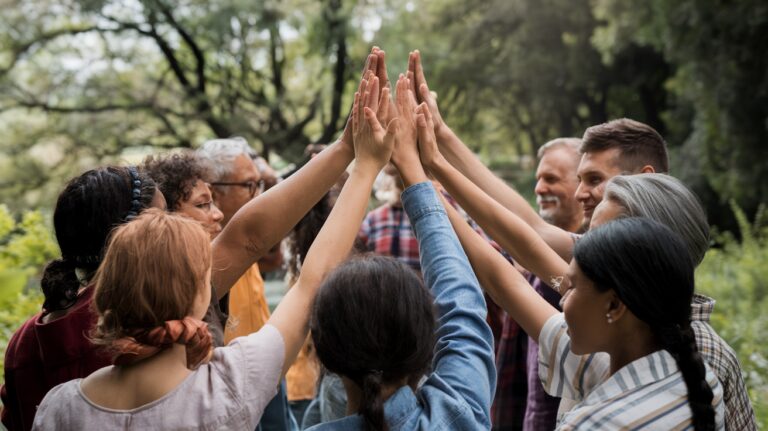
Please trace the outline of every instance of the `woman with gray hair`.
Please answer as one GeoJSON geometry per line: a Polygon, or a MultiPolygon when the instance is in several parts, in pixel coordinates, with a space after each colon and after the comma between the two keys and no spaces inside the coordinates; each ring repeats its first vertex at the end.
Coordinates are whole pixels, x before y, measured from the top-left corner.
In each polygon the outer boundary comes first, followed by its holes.
{"type": "Polygon", "coordinates": [[[709,247],[709,227],[705,212],[696,195],[692,192],[679,180],[666,174],[650,173],[615,177],[607,183],[604,196],[605,205],[598,205],[589,228],[597,227],[609,220],[621,217],[646,217],[662,223],[670,228],[684,239],[691,257],[696,265],[700,263],[709,247]],[[606,209],[618,211],[613,214],[606,214],[606,209]]]}

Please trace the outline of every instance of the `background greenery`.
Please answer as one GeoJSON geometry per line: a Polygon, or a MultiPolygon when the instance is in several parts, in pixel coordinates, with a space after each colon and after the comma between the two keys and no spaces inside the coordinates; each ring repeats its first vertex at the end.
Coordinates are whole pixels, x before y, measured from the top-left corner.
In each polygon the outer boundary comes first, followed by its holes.
{"type": "Polygon", "coordinates": [[[41,304],[36,278],[44,262],[57,254],[47,220],[65,180],[98,164],[136,162],[147,152],[194,146],[211,137],[244,136],[277,165],[297,160],[306,143],[331,141],[343,125],[358,71],[372,43],[386,49],[391,76],[405,69],[408,51],[420,48],[431,89],[437,92],[447,121],[482,158],[525,192],[530,192],[531,170],[536,149],[555,136],[580,136],[586,127],[618,117],[629,117],[651,124],[666,137],[671,151],[672,173],[690,185],[701,198],[717,231],[715,246],[698,272],[699,290],[718,298],[714,325],[739,353],[763,425],[768,421],[766,329],[765,305],[768,239],[761,204],[768,202],[768,63],[768,3],[762,0],[649,0],[641,3],[622,0],[319,0],[0,0],[0,168],[0,266],[0,342],[41,304]]]}

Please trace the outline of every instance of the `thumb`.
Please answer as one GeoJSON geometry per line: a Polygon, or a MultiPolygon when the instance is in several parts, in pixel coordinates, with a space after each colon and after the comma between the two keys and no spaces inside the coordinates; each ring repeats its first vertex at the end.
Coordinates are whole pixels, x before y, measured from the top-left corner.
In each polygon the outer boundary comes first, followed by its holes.
{"type": "Polygon", "coordinates": [[[389,123],[387,127],[385,136],[384,137],[384,142],[385,146],[390,147],[394,146],[394,141],[397,134],[399,130],[399,119],[394,117],[389,123]]]}
{"type": "Polygon", "coordinates": [[[376,117],[376,115],[373,110],[368,107],[364,107],[364,113],[365,117],[370,127],[374,133],[379,133],[383,131],[381,125],[376,117]]]}

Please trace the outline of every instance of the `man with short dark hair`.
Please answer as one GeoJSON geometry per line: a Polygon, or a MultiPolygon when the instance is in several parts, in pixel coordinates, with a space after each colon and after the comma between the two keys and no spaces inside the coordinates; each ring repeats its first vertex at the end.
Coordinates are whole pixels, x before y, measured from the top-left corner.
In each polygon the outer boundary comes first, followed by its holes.
{"type": "Polygon", "coordinates": [[[594,209],[602,200],[605,182],[617,175],[647,173],[668,173],[669,167],[666,143],[658,132],[648,125],[625,118],[590,127],[585,131],[581,151],[582,155],[578,170],[580,183],[575,196],[582,203],[584,214],[583,222],[585,228],[589,226],[594,209]]]}

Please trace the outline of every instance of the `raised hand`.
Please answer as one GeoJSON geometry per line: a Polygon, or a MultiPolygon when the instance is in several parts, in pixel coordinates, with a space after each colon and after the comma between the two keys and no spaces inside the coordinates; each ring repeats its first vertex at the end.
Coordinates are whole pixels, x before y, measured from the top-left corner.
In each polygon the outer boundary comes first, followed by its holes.
{"type": "Polygon", "coordinates": [[[437,141],[435,136],[433,119],[430,111],[426,103],[421,103],[416,110],[416,122],[418,134],[418,142],[419,156],[422,164],[425,168],[430,169],[437,163],[445,159],[438,150],[437,141]]]}
{"type": "MultiPolygon", "coordinates": [[[[357,165],[364,166],[370,165],[377,170],[381,169],[390,159],[393,149],[398,126],[398,118],[392,119],[385,130],[377,118],[377,113],[381,105],[379,101],[379,78],[371,72],[367,75],[367,79],[363,79],[358,90],[355,94],[352,113],[352,119],[353,141],[357,165]]],[[[389,100],[389,89],[385,88],[381,93],[381,97],[389,100]]],[[[384,106],[389,105],[385,102],[384,106]]]]}
{"type": "Polygon", "coordinates": [[[417,97],[418,102],[422,103],[426,103],[432,116],[432,120],[434,127],[435,135],[439,136],[447,127],[444,122],[438,108],[437,101],[435,95],[430,91],[425,78],[421,61],[420,51],[416,50],[409,54],[408,72],[407,76],[411,81],[411,89],[417,97]]]}
{"type": "Polygon", "coordinates": [[[417,133],[416,126],[415,112],[417,105],[414,95],[410,90],[408,80],[405,76],[401,74],[396,85],[396,89],[395,104],[399,113],[399,131],[397,135],[396,147],[391,161],[401,170],[401,165],[407,164],[411,161],[418,161],[418,150],[416,144],[417,133]]]}
{"type": "MultiPolygon", "coordinates": [[[[378,64],[380,56],[378,55],[379,47],[373,47],[366,60],[366,62],[361,75],[361,79],[365,79],[370,72],[376,73],[379,68],[378,64]]],[[[353,148],[353,133],[351,125],[352,116],[350,112],[340,141],[342,145],[347,146],[351,151],[353,148]]]]}

